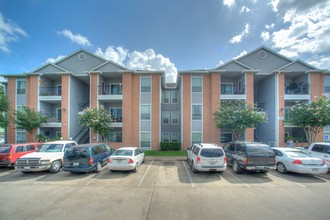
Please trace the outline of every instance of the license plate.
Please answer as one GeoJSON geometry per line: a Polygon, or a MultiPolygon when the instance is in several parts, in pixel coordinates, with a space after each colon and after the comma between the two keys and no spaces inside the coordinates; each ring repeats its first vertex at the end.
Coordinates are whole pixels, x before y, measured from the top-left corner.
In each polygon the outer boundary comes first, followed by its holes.
{"type": "Polygon", "coordinates": [[[119,163],[123,163],[122,162],[121,160],[117,160],[118,165],[119,163]]]}
{"type": "Polygon", "coordinates": [[[209,162],[210,165],[215,165],[215,162],[209,162]]]}
{"type": "Polygon", "coordinates": [[[79,163],[73,163],[73,166],[79,166],[79,163]]]}
{"type": "Polygon", "coordinates": [[[319,169],[317,168],[312,168],[312,171],[319,171],[319,169]]]}
{"type": "Polygon", "coordinates": [[[32,168],[28,167],[24,167],[25,170],[30,170],[32,168]]]}
{"type": "Polygon", "coordinates": [[[262,166],[257,166],[254,168],[259,169],[264,169],[266,167],[262,166]]]}

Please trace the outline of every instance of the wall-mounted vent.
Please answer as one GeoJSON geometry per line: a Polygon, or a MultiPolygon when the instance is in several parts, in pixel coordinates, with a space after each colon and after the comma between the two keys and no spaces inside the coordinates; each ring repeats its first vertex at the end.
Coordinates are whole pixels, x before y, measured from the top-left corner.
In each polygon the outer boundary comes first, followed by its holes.
{"type": "Polygon", "coordinates": [[[259,58],[263,59],[264,58],[265,58],[267,54],[266,53],[265,51],[260,51],[258,54],[259,58]]]}
{"type": "Polygon", "coordinates": [[[78,59],[82,61],[86,59],[86,54],[85,53],[81,53],[78,55],[78,59]]]}

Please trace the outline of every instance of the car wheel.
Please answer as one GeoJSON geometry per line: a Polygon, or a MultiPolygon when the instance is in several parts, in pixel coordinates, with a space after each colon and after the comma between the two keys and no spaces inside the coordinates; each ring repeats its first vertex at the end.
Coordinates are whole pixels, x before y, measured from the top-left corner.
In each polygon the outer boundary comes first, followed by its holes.
{"type": "Polygon", "coordinates": [[[25,174],[30,173],[29,171],[20,171],[25,174]]]}
{"type": "Polygon", "coordinates": [[[283,174],[287,173],[287,170],[284,164],[279,162],[277,165],[277,170],[278,172],[283,174]]]}
{"type": "Polygon", "coordinates": [[[51,165],[50,171],[51,173],[55,173],[59,172],[59,171],[61,168],[61,162],[59,161],[54,161],[51,165]]]}
{"type": "Polygon", "coordinates": [[[96,167],[95,172],[98,173],[101,171],[102,167],[101,163],[99,161],[96,165],[96,167]]]}
{"type": "Polygon", "coordinates": [[[136,164],[135,168],[132,170],[135,174],[137,172],[137,168],[138,164],[136,164]]]}
{"type": "Polygon", "coordinates": [[[234,172],[237,174],[241,173],[241,168],[240,168],[237,160],[233,161],[233,166],[232,167],[234,172]]]}

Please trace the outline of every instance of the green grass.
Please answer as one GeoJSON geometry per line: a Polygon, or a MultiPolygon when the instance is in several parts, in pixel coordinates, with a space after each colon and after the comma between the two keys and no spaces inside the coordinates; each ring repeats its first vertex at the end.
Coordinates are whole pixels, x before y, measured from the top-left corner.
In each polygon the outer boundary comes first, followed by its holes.
{"type": "Polygon", "coordinates": [[[185,156],[187,155],[185,150],[183,151],[162,151],[150,150],[146,150],[144,152],[146,157],[147,156],[185,156]]]}

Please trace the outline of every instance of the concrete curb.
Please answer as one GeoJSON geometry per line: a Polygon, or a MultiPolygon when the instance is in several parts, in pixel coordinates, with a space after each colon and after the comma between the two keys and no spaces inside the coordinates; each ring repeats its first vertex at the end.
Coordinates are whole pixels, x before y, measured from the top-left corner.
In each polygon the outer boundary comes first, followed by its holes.
{"type": "Polygon", "coordinates": [[[187,160],[187,157],[185,156],[147,156],[146,155],[145,160],[150,161],[183,161],[187,160]]]}

